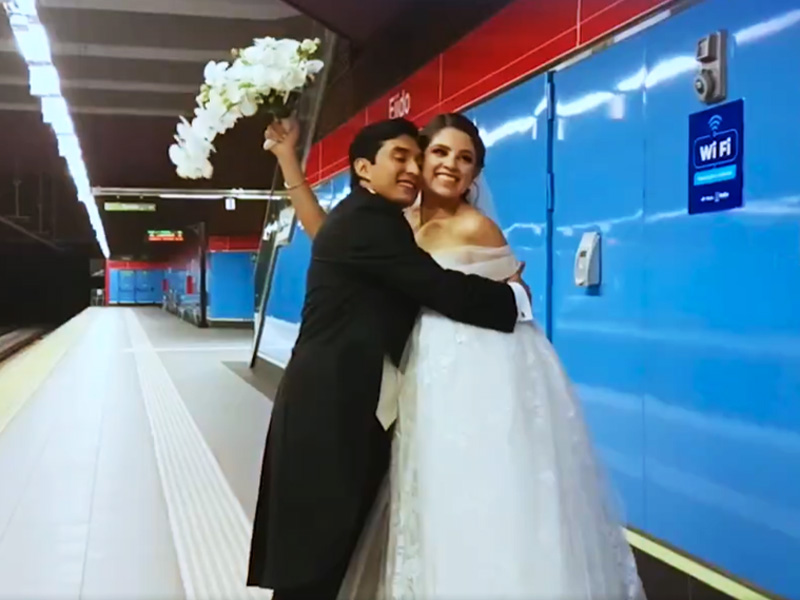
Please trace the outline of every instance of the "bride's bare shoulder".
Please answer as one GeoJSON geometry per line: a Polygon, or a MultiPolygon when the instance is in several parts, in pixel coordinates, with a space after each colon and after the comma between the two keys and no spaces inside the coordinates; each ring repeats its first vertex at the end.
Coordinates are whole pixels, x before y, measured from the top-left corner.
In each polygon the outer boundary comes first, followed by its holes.
{"type": "Polygon", "coordinates": [[[415,232],[418,230],[420,221],[419,214],[419,207],[416,205],[404,209],[403,213],[405,218],[411,227],[415,232]]]}
{"type": "Polygon", "coordinates": [[[491,219],[478,210],[471,207],[461,212],[458,217],[457,227],[459,236],[463,238],[465,244],[477,246],[492,247],[501,247],[507,245],[507,242],[501,228],[491,219]]]}

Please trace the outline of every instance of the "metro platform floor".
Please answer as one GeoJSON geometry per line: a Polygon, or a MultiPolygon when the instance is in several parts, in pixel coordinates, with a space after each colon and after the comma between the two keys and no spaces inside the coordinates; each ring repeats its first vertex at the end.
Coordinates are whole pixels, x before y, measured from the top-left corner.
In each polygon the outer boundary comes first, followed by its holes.
{"type": "MultiPolygon", "coordinates": [[[[271,592],[245,587],[245,574],[265,436],[280,368],[268,367],[257,376],[247,367],[253,332],[233,329],[199,329],[156,308],[89,308],[67,324],[0,364],[0,600],[39,598],[144,600],[270,598],[271,592]]],[[[767,599],[763,595],[629,531],[649,600],[767,599]]]]}
{"type": "Polygon", "coordinates": [[[158,309],[91,308],[0,366],[0,598],[269,598],[269,592],[244,588],[251,525],[271,402],[256,386],[247,368],[253,332],[233,329],[198,329],[158,309]]]}

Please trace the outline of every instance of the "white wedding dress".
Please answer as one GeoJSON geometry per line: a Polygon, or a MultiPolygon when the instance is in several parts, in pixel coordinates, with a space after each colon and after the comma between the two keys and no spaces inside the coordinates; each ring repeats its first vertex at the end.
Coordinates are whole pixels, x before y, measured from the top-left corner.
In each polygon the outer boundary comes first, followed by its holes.
{"type": "MultiPolygon", "coordinates": [[[[459,323],[425,310],[411,338],[395,428],[391,471],[365,529],[340,593],[340,600],[464,600],[468,599],[563,600],[640,600],[645,599],[633,557],[610,503],[577,400],[549,340],[532,324],[520,324],[511,336],[459,323]]],[[[468,247],[438,253],[433,257],[445,267],[504,281],[519,265],[508,247],[495,249],[468,247]]]]}

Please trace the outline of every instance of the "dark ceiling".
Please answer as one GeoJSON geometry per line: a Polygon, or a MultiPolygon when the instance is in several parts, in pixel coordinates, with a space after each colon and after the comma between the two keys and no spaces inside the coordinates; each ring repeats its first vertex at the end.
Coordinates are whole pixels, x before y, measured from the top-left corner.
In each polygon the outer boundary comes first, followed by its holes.
{"type": "MultiPolygon", "coordinates": [[[[366,103],[417,67],[451,41],[469,30],[508,0],[473,0],[482,9],[461,8],[454,13],[465,18],[445,18],[443,3],[420,0],[150,0],[38,0],[39,15],[49,35],[54,62],[60,74],[62,93],[68,102],[92,186],[123,188],[230,188],[269,189],[275,162],[259,148],[265,121],[249,118],[218,141],[213,179],[190,183],[177,177],[167,154],[179,115],[191,113],[207,61],[226,58],[231,48],[249,45],[253,37],[324,37],[326,28],[340,36],[336,53],[329,67],[329,94],[324,97],[325,133],[351,115],[351,103],[366,103]],[[407,40],[408,32],[421,31],[417,41],[431,39],[425,51],[397,53],[398,44],[387,33],[395,29],[407,40]],[[375,90],[361,82],[372,78],[376,74],[375,90]],[[380,58],[380,65],[370,64],[370,53],[380,58]],[[398,68],[386,60],[395,55],[398,68]]],[[[43,124],[38,100],[29,94],[27,68],[18,52],[5,15],[0,18],[0,229],[0,243],[24,239],[19,228],[60,245],[92,248],[93,236],[49,127],[43,124]]],[[[158,200],[158,212],[144,215],[105,212],[100,210],[112,254],[143,254],[144,229],[178,227],[201,221],[209,221],[209,234],[258,233],[265,206],[263,202],[239,203],[235,212],[224,211],[223,201],[158,200]]]]}
{"type": "MultiPolygon", "coordinates": [[[[300,13],[308,15],[331,31],[342,37],[351,41],[357,46],[365,46],[376,33],[384,30],[409,6],[413,4],[415,0],[286,0],[286,4],[292,6],[300,13]]],[[[453,4],[452,0],[439,0],[440,2],[453,4]]]]}
{"type": "MultiPolygon", "coordinates": [[[[269,156],[258,151],[260,134],[256,122],[245,123],[223,139],[215,162],[217,169],[212,181],[188,182],[178,179],[167,154],[179,115],[191,113],[207,61],[225,58],[230,48],[247,46],[255,36],[293,37],[298,38],[320,35],[322,27],[278,0],[38,0],[38,12],[50,38],[53,58],[61,79],[62,92],[69,105],[92,186],[151,188],[217,187],[268,187],[273,166],[269,156]]],[[[5,143],[0,144],[0,215],[48,239],[70,245],[93,238],[82,206],[78,204],[63,160],[58,157],[56,141],[51,129],[43,124],[38,100],[29,94],[27,67],[18,52],[5,15],[0,18],[0,129],[5,143]]],[[[131,240],[142,240],[142,232],[123,214],[108,215],[101,212],[112,252],[132,246],[131,240]]],[[[208,204],[195,208],[192,202],[175,201],[149,218],[155,223],[182,208],[188,221],[201,219],[209,209],[208,204]]],[[[0,237],[20,236],[0,222],[0,237]]]]}

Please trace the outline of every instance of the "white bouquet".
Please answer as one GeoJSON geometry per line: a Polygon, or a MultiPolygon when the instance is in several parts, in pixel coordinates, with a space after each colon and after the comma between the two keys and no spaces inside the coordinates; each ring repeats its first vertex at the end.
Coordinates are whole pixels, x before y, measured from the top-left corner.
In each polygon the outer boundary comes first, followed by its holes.
{"type": "Polygon", "coordinates": [[[300,94],[323,67],[323,62],[315,58],[321,41],[307,39],[301,42],[290,39],[265,38],[254,39],[254,44],[248,48],[232,51],[233,62],[209,62],[205,69],[203,82],[191,123],[183,117],[177,127],[176,143],[169,148],[169,156],[181,178],[189,179],[210,178],[214,172],[209,157],[215,149],[213,144],[215,137],[231,129],[240,118],[255,115],[261,108],[278,120],[289,117],[300,94]]]}

